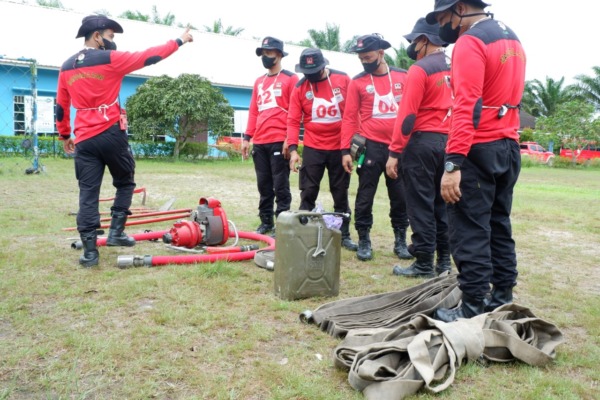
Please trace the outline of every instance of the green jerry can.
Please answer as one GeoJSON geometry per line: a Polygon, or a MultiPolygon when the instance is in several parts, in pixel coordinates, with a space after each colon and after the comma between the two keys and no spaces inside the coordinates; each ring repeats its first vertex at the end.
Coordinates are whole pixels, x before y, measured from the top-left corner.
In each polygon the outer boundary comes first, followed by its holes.
{"type": "Polygon", "coordinates": [[[283,300],[292,300],[318,296],[337,296],[339,292],[341,234],[340,230],[327,228],[322,214],[308,211],[287,211],[279,214],[276,223],[276,234],[274,276],[274,293],[283,300]]]}

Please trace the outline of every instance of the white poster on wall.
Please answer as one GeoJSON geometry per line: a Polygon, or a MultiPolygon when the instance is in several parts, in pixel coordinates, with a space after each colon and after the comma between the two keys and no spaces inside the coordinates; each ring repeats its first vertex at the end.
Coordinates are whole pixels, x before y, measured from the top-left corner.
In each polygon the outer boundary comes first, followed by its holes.
{"type": "MultiPolygon", "coordinates": [[[[37,133],[54,133],[54,97],[38,96],[36,101],[37,109],[37,119],[35,129],[37,133]]],[[[33,96],[25,96],[25,126],[26,132],[31,132],[31,126],[33,111],[33,96]]]]}

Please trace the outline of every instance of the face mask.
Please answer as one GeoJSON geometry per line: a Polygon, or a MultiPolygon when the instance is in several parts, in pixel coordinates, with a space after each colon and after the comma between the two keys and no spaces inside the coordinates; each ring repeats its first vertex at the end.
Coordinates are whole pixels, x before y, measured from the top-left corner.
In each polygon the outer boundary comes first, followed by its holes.
{"type": "MultiPolygon", "coordinates": [[[[459,37],[460,25],[460,21],[458,26],[454,30],[452,27],[452,21],[448,22],[439,28],[439,35],[441,39],[445,42],[450,43],[455,43],[459,37]]],[[[462,16],[461,19],[462,21],[462,16]]]]}
{"type": "Polygon", "coordinates": [[[452,29],[452,21],[450,21],[439,28],[439,35],[442,40],[448,43],[454,43],[458,40],[461,24],[463,17],[468,17],[482,15],[489,15],[486,13],[476,13],[461,15],[452,10],[452,13],[460,17],[459,23],[455,29],[452,29]]]}
{"type": "Polygon", "coordinates": [[[362,63],[362,65],[364,69],[364,71],[371,74],[375,71],[376,71],[380,64],[379,59],[376,60],[370,63],[362,63]]]}
{"type": "Polygon", "coordinates": [[[309,82],[314,83],[315,83],[321,80],[322,76],[322,70],[318,72],[311,74],[304,74],[304,75],[309,82]]]}
{"type": "Polygon", "coordinates": [[[261,58],[264,68],[269,69],[273,67],[275,65],[276,61],[276,57],[269,57],[265,55],[264,54],[261,58]]]}
{"type": "Polygon", "coordinates": [[[117,50],[116,42],[108,40],[103,37],[102,38],[103,42],[103,46],[100,47],[100,49],[105,50],[117,50]]]}

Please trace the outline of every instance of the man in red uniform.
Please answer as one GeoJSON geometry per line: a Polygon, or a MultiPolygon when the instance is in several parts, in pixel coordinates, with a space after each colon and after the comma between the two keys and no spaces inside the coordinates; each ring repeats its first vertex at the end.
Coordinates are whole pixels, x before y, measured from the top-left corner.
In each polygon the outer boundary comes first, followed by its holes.
{"type": "Polygon", "coordinates": [[[398,112],[386,167],[387,175],[394,179],[398,178],[398,164],[401,159],[408,215],[412,233],[412,243],[408,250],[417,258],[407,269],[396,265],[392,271],[396,275],[414,277],[432,277],[451,269],[446,205],[440,194],[440,182],[444,169],[444,154],[450,124],[451,94],[449,83],[450,69],[444,50],[446,43],[441,40],[436,26],[428,24],[424,18],[420,18],[416,23],[411,33],[404,36],[410,43],[407,49],[408,57],[418,61],[409,68],[405,92],[398,112]],[[437,264],[434,269],[434,254],[437,250],[437,264]]]}
{"type": "Polygon", "coordinates": [[[492,18],[483,9],[489,5],[479,0],[458,1],[454,0],[436,0],[434,10],[425,17],[429,23],[437,22],[440,27],[439,34],[443,41],[455,44],[452,57],[451,82],[454,96],[452,121],[446,151],[446,162],[441,184],[441,193],[447,204],[451,251],[459,272],[458,281],[463,294],[461,305],[454,309],[438,309],[433,316],[447,322],[460,318],[469,318],[512,301],[512,291],[517,279],[517,262],[510,218],[514,188],[520,172],[519,127],[519,107],[524,89],[526,60],[524,49],[515,33],[503,23],[492,18]]]}
{"type": "MultiPolygon", "coordinates": [[[[299,173],[299,183],[301,194],[300,210],[314,210],[325,168],[328,172],[330,190],[334,203],[334,212],[350,213],[348,194],[350,175],[343,170],[340,146],[341,127],[347,89],[350,79],[346,73],[325,67],[329,62],[319,49],[309,48],[303,51],[295,70],[304,75],[292,92],[288,117],[287,140],[290,153],[290,170],[298,172],[297,164],[300,160],[297,150],[301,123],[304,127],[304,139],[303,158],[299,173]]],[[[351,239],[349,229],[350,217],[344,217],[341,228],[343,248],[356,252],[358,246],[351,239]]]]}
{"type": "Polygon", "coordinates": [[[97,230],[100,226],[99,194],[106,166],[110,171],[116,191],[115,199],[111,211],[112,218],[107,241],[107,246],[134,246],[135,240],[123,233],[135,186],[134,176],[135,164],[128,142],[126,120],[119,103],[119,93],[124,76],[145,66],[153,64],[169,56],[185,43],[193,40],[188,28],[182,36],[163,45],[133,53],[117,51],[114,39],[115,33],[123,33],[123,29],[117,22],[102,15],[92,15],[84,18],[76,38],[85,37],[84,48],[70,58],[62,65],[58,79],[56,114],[57,129],[67,154],[75,153],[75,171],[79,184],[79,209],[77,217],[77,226],[82,242],[84,251],[79,261],[82,266],[90,267],[98,264],[99,256],[96,246],[97,230]],[[71,138],[70,109],[71,105],[77,110],[73,131],[75,138],[71,138]]]}
{"type": "MultiPolygon", "coordinates": [[[[391,141],[398,105],[402,99],[406,77],[406,70],[388,66],[384,59],[384,50],[392,46],[378,34],[360,36],[350,51],[356,53],[365,70],[352,79],[349,85],[342,125],[342,135],[341,146],[343,157],[342,162],[347,173],[352,174],[353,164],[351,153],[351,145],[353,134],[358,133],[366,139],[366,147],[363,164],[358,167],[359,182],[355,205],[355,227],[359,235],[357,258],[362,261],[373,259],[370,232],[373,222],[372,208],[381,174],[385,172],[389,145],[391,141]]],[[[406,244],[406,230],[408,226],[408,220],[402,179],[390,179],[386,174],[385,178],[390,204],[390,218],[395,237],[394,252],[400,259],[409,259],[413,256],[408,252],[406,244]]]]}
{"type": "Polygon", "coordinates": [[[287,158],[284,152],[284,143],[286,138],[288,111],[291,93],[298,80],[298,76],[293,72],[283,69],[281,64],[282,58],[288,54],[283,49],[283,41],[273,37],[265,37],[256,51],[256,55],[260,56],[264,67],[268,72],[256,79],[251,98],[247,129],[242,142],[242,157],[248,158],[250,139],[253,143],[252,154],[257,180],[257,185],[260,197],[258,210],[261,223],[257,229],[256,233],[265,234],[275,229],[274,218],[282,212],[290,209],[292,199],[289,184],[289,175],[290,171],[287,158]],[[277,205],[275,212],[273,209],[275,201],[277,205]]]}

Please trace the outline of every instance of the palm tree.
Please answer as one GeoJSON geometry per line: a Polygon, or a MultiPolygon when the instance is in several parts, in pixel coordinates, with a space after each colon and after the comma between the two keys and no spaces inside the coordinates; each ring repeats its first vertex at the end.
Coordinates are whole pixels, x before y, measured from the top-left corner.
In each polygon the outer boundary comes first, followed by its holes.
{"type": "Polygon", "coordinates": [[[60,0],[36,0],[36,3],[41,6],[52,8],[64,9],[64,7],[60,0]]]}
{"type": "Polygon", "coordinates": [[[573,99],[574,93],[572,87],[567,87],[563,88],[564,81],[564,77],[556,81],[552,78],[546,77],[545,84],[536,79],[526,82],[522,102],[523,109],[528,113],[536,117],[544,116],[547,117],[553,115],[556,111],[558,106],[563,103],[573,99]]]}
{"type": "Polygon", "coordinates": [[[152,10],[152,20],[155,24],[159,24],[168,26],[172,26],[174,24],[175,20],[175,16],[169,12],[163,17],[160,16],[158,12],[157,7],[156,5],[153,5],[152,10]]]}
{"type": "Polygon", "coordinates": [[[313,29],[308,30],[309,37],[298,43],[298,45],[305,47],[315,47],[324,50],[337,51],[341,51],[342,47],[340,42],[339,25],[326,23],[326,30],[322,31],[313,29]]]}
{"type": "Polygon", "coordinates": [[[238,36],[246,29],[242,28],[233,28],[232,26],[224,27],[220,18],[218,20],[214,21],[212,27],[206,25],[204,26],[205,32],[209,32],[227,35],[234,36],[238,36]]]}
{"type": "Polygon", "coordinates": [[[147,22],[151,22],[157,24],[169,26],[173,26],[175,21],[175,16],[169,12],[163,17],[159,15],[156,4],[152,8],[152,16],[144,14],[137,10],[135,11],[128,10],[119,15],[120,18],[122,18],[140,21],[147,22]]]}
{"type": "Polygon", "coordinates": [[[143,14],[139,11],[132,11],[128,10],[119,15],[120,19],[121,18],[140,21],[147,22],[149,21],[150,17],[149,15],[145,15],[143,14]]]}
{"type": "Polygon", "coordinates": [[[408,69],[415,61],[411,59],[407,54],[406,47],[401,43],[399,49],[393,48],[396,57],[392,57],[387,54],[383,55],[388,65],[394,66],[399,68],[408,69]]]}
{"type": "Polygon", "coordinates": [[[576,76],[575,78],[579,83],[572,85],[577,97],[590,103],[592,103],[597,111],[600,111],[600,66],[596,66],[592,68],[596,76],[589,76],[581,74],[576,76]]]}

